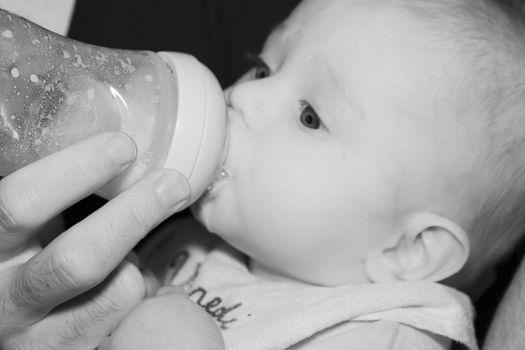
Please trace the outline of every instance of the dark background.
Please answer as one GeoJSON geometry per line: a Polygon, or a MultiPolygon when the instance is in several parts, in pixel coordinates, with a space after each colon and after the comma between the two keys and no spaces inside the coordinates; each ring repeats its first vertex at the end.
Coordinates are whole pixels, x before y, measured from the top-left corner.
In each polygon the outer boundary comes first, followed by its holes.
{"type": "Polygon", "coordinates": [[[246,52],[255,54],[259,52],[266,37],[273,27],[284,19],[299,2],[298,0],[200,0],[149,0],[145,1],[133,0],[77,0],[76,7],[73,16],[69,36],[78,40],[107,47],[158,51],[167,50],[186,52],[194,55],[214,72],[223,86],[230,85],[247,67],[242,55],[246,52]]]}

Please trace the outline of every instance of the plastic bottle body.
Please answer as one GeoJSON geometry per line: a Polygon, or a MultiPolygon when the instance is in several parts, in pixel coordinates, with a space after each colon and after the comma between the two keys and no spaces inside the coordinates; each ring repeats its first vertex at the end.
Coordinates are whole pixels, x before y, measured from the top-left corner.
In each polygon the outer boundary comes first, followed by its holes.
{"type": "Polygon", "coordinates": [[[146,51],[133,51],[109,49],[77,42],[48,31],[29,21],[0,10],[0,175],[4,176],[31,162],[97,133],[120,130],[130,135],[137,142],[138,152],[137,160],[124,174],[101,190],[103,196],[109,198],[126,188],[151,169],[162,167],[171,144],[177,117],[177,83],[173,72],[158,54],[146,51]]]}

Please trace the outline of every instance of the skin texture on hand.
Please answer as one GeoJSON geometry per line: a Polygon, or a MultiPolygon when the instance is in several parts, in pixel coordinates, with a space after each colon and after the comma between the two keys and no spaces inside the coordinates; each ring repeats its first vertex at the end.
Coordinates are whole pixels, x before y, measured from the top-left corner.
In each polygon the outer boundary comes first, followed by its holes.
{"type": "Polygon", "coordinates": [[[185,203],[189,190],[186,180],[175,171],[158,171],[148,175],[85,219],[61,234],[43,249],[33,243],[39,228],[68,207],[91,193],[126,169],[135,158],[136,148],[130,137],[117,133],[105,133],[93,137],[31,164],[0,180],[0,316],[0,348],[5,350],[26,348],[37,349],[93,349],[114,327],[122,317],[145,296],[144,279],[136,267],[124,259],[129,252],[152,228],[179,209],[185,203]]]}
{"type": "Polygon", "coordinates": [[[523,330],[525,326],[525,260],[523,260],[503,298],[492,321],[483,346],[483,350],[512,350],[522,348],[525,343],[525,334],[523,330]]]}

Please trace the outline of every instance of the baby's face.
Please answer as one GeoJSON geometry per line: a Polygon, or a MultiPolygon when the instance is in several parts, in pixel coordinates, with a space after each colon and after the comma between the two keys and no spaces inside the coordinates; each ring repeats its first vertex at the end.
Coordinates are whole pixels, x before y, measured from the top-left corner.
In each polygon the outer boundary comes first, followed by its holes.
{"type": "Polygon", "coordinates": [[[446,169],[461,163],[459,158],[442,156],[450,147],[461,158],[463,146],[453,140],[461,138],[462,128],[434,115],[438,106],[444,114],[448,108],[435,105],[446,88],[432,72],[433,65],[429,57],[413,48],[418,27],[399,13],[372,8],[367,5],[368,0],[314,0],[303,3],[286,23],[270,36],[261,55],[261,61],[237,83],[226,91],[231,135],[228,157],[224,166],[227,176],[219,180],[195,208],[197,215],[210,231],[217,233],[235,247],[251,256],[254,271],[321,284],[357,283],[366,281],[363,271],[364,257],[382,240],[396,230],[404,215],[429,203],[429,199],[443,193],[446,183],[456,176],[446,169]]]}

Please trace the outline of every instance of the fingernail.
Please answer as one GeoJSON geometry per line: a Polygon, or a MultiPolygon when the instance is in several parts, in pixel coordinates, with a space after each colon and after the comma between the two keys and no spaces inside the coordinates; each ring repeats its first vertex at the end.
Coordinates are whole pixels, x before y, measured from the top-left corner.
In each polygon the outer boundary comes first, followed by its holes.
{"type": "Polygon", "coordinates": [[[127,135],[123,133],[119,133],[110,137],[107,143],[107,151],[114,162],[120,165],[125,165],[131,162],[136,158],[137,150],[135,142],[127,135]]]}
{"type": "Polygon", "coordinates": [[[155,183],[155,190],[158,196],[164,203],[168,207],[179,209],[186,204],[190,194],[189,186],[186,180],[180,175],[172,171],[165,171],[155,183]]]}

